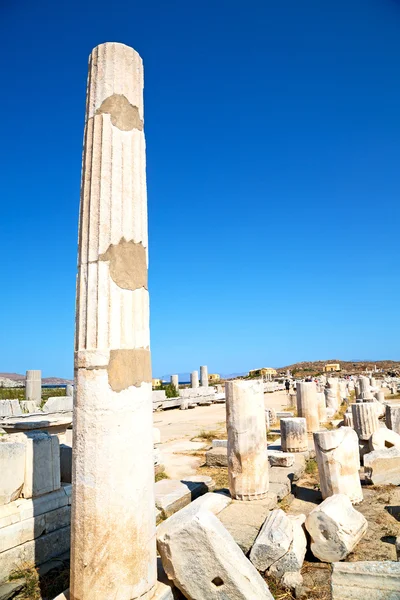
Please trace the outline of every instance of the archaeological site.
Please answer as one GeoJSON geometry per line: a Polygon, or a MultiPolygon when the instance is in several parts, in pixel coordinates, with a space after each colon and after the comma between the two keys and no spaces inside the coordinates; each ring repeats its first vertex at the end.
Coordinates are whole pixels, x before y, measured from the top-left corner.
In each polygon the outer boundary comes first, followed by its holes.
{"type": "MultiPolygon", "coordinates": [[[[182,374],[177,361],[175,372],[163,377],[152,369],[150,323],[149,251],[152,247],[148,219],[143,59],[136,50],[122,42],[107,42],[96,45],[89,57],[83,139],[76,292],[74,374],[69,380],[47,381],[41,364],[25,364],[26,376],[0,375],[0,600],[400,600],[400,364],[387,365],[377,361],[329,361],[262,368],[230,376],[209,372],[216,367],[206,357],[190,373],[182,374]]],[[[203,283],[217,296],[222,277],[203,283]]],[[[171,297],[185,293],[184,286],[171,287],[171,297]]],[[[326,273],[326,287],[339,285],[326,273]]],[[[219,337],[217,332],[207,338],[211,347],[219,337]]],[[[294,289],[289,290],[290,301],[295,302],[294,289]]],[[[174,264],[169,275],[178,278],[174,264]]]]}

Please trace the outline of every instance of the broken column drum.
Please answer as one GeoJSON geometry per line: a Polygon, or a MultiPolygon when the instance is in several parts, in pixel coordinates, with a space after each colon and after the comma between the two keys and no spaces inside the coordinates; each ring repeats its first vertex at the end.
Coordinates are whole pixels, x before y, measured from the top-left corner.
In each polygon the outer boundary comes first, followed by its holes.
{"type": "Polygon", "coordinates": [[[372,398],[372,394],[370,388],[370,381],[368,377],[360,377],[358,381],[359,383],[359,397],[363,399],[370,399],[372,398]]]}
{"type": "Polygon", "coordinates": [[[193,371],[192,373],[191,371],[190,378],[191,388],[198,388],[199,386],[199,380],[198,371],[193,371]]]}
{"type": "Polygon", "coordinates": [[[228,381],[225,386],[226,398],[226,420],[228,436],[227,448],[229,487],[232,498],[239,500],[254,500],[264,498],[267,494],[269,487],[267,445],[265,420],[263,383],[259,381],[254,382],[248,381],[228,381]]]}
{"type": "Polygon", "coordinates": [[[297,391],[297,408],[298,416],[306,419],[307,427],[307,432],[313,432],[319,430],[319,417],[318,402],[316,384],[313,382],[298,382],[296,387],[297,391]]]}
{"type": "Polygon", "coordinates": [[[286,418],[280,419],[281,445],[283,452],[303,452],[308,450],[307,426],[305,418],[295,417],[291,418],[286,418]]]}
{"type": "Polygon", "coordinates": [[[206,366],[200,366],[200,385],[203,387],[208,387],[208,367],[206,366]]]}
{"type": "Polygon", "coordinates": [[[327,386],[324,391],[325,395],[326,403],[326,407],[334,410],[334,412],[337,412],[339,405],[339,397],[338,380],[335,378],[328,378],[327,382],[327,386]]]}
{"type": "Polygon", "coordinates": [[[175,375],[171,375],[171,377],[170,382],[172,386],[174,386],[177,391],[179,390],[179,377],[176,373],[175,375]]]}
{"type": "Polygon", "coordinates": [[[30,401],[34,401],[37,405],[41,405],[41,388],[42,384],[41,379],[41,370],[26,370],[25,395],[25,399],[30,401]]]}
{"type": "Polygon", "coordinates": [[[358,402],[351,405],[352,412],[353,416],[354,428],[361,440],[368,440],[374,432],[379,428],[379,424],[376,403],[372,402],[358,402]]]}
{"type": "Polygon", "coordinates": [[[143,65],[139,54],[130,47],[117,43],[105,43],[96,47],[90,56],[87,94],[80,213],[75,348],[75,398],[73,432],[73,476],[70,600],[148,599],[152,596],[156,582],[156,562],[151,363],[150,359],[149,317],[147,208],[145,165],[145,142],[143,130],[143,65]]]}
{"type": "Polygon", "coordinates": [[[398,405],[386,405],[386,414],[385,418],[387,427],[400,435],[400,404],[398,405]]]}
{"type": "Polygon", "coordinates": [[[316,457],[320,479],[321,494],[324,499],[335,494],[343,494],[347,495],[352,503],[358,503],[363,500],[363,496],[359,474],[360,467],[359,446],[358,448],[359,441],[356,432],[350,427],[343,426],[336,430],[315,432],[314,439],[316,457]]]}

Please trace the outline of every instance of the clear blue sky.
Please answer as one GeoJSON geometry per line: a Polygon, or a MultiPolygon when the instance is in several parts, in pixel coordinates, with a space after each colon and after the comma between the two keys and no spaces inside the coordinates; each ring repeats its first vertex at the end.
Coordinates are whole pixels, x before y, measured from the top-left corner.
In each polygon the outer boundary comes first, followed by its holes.
{"type": "Polygon", "coordinates": [[[207,363],[211,372],[227,373],[265,366],[280,366],[297,361],[338,357],[342,359],[399,359],[400,40],[400,2],[395,0],[286,0],[131,1],[3,0],[0,10],[1,60],[1,276],[0,371],[24,372],[27,368],[42,368],[44,375],[72,376],[73,365],[74,306],[80,174],[88,54],[98,43],[118,40],[134,47],[144,58],[150,249],[151,332],[154,375],[188,371],[207,363]]]}

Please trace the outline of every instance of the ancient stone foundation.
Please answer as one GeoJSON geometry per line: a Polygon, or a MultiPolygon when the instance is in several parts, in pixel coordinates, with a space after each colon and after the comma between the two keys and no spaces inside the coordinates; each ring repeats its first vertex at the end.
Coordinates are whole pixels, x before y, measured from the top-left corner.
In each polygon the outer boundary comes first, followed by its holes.
{"type": "Polygon", "coordinates": [[[264,406],[263,382],[239,381],[228,381],[226,385],[226,419],[228,435],[227,453],[228,461],[229,488],[232,497],[239,500],[254,500],[264,498],[267,494],[269,487],[267,447],[264,406]]]}
{"type": "Polygon", "coordinates": [[[141,58],[135,50],[120,43],[104,43],[93,49],[89,62],[80,212],[76,320],[75,377],[76,382],[73,433],[73,488],[72,511],[71,600],[128,600],[151,597],[156,581],[156,567],[151,363],[149,345],[149,298],[147,280],[147,209],[143,120],[143,67],[141,58]]]}

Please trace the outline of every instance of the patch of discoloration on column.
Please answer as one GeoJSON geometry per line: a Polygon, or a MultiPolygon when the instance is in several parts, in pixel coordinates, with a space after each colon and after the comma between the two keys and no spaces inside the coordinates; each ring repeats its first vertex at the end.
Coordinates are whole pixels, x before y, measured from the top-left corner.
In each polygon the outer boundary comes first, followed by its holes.
{"type": "Polygon", "coordinates": [[[125,96],[121,94],[113,94],[113,95],[105,99],[102,103],[99,109],[97,109],[96,114],[110,114],[112,124],[123,131],[130,131],[134,129],[141,131],[143,130],[143,121],[140,119],[139,114],[138,107],[131,105],[125,96]]]}
{"type": "Polygon", "coordinates": [[[110,351],[110,359],[108,367],[108,379],[111,389],[115,392],[119,392],[131,386],[140,387],[143,382],[151,383],[152,379],[151,368],[151,355],[149,349],[143,348],[135,349],[119,349],[110,351]]]}
{"type": "Polygon", "coordinates": [[[110,275],[113,280],[120,288],[132,290],[143,288],[148,289],[148,273],[146,255],[146,251],[142,243],[136,243],[132,241],[126,241],[123,237],[117,245],[110,245],[106,252],[99,256],[99,260],[110,262],[110,275]]]}

